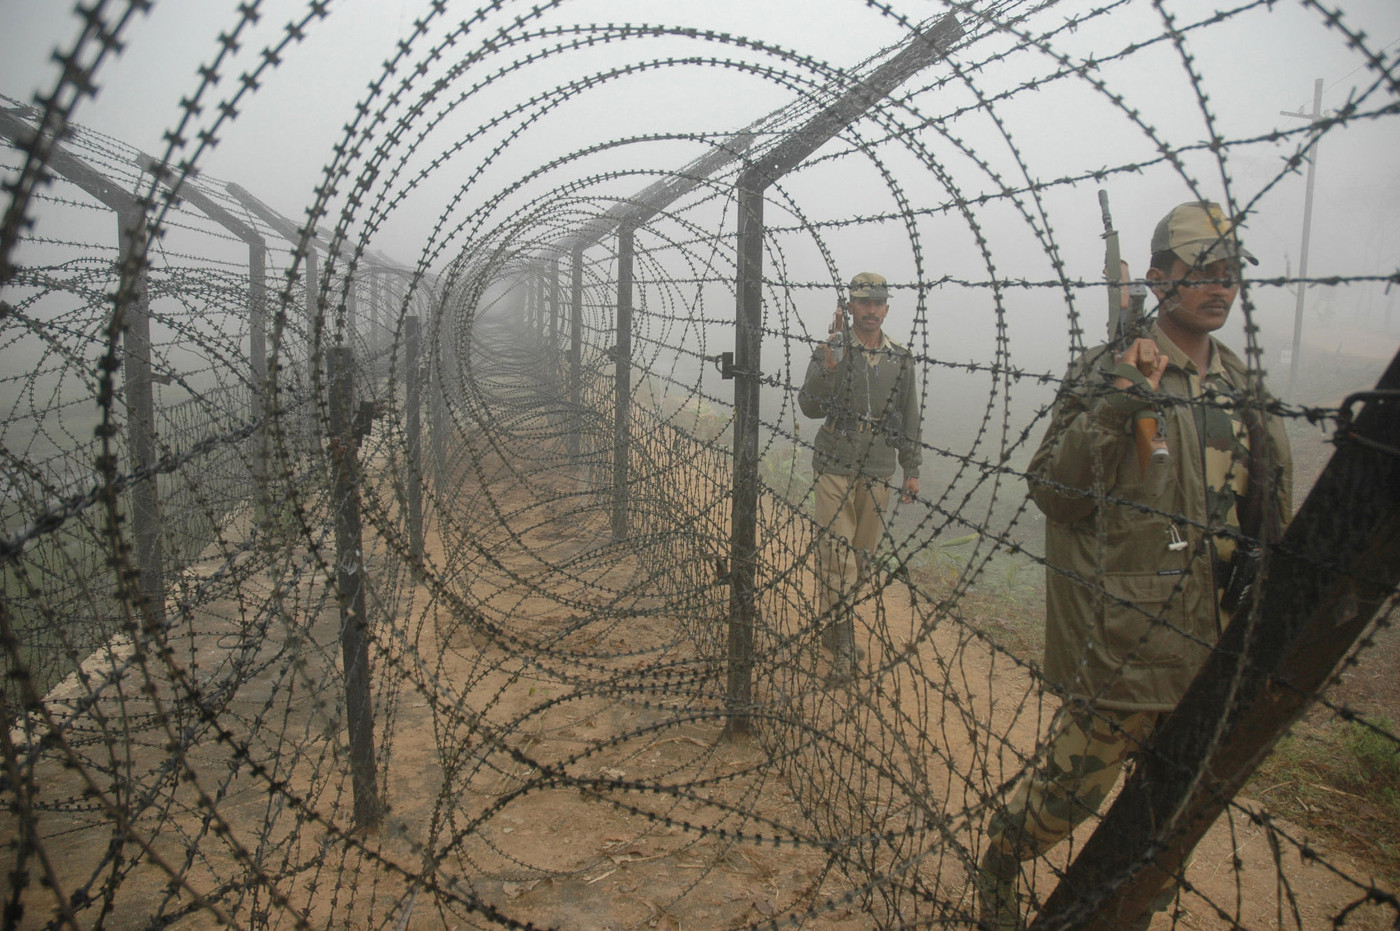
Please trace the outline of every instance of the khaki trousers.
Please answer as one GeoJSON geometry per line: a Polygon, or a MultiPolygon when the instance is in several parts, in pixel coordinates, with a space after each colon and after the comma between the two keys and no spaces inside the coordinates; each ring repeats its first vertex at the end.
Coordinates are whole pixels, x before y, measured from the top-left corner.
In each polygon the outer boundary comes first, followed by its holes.
{"type": "Polygon", "coordinates": [[[816,548],[819,607],[823,625],[837,621],[855,601],[859,589],[869,575],[869,564],[884,530],[883,515],[888,505],[890,493],[889,485],[882,479],[859,475],[850,476],[821,473],[816,476],[815,495],[815,512],[820,535],[816,548]]]}

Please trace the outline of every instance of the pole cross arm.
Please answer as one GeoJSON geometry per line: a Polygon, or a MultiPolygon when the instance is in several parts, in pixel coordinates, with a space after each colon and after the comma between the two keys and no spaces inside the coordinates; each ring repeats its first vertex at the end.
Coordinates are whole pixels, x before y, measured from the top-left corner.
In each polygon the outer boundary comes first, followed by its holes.
{"type": "Polygon", "coordinates": [[[1237,614],[1176,709],[1154,735],[1139,767],[1043,906],[1033,930],[1123,928],[1145,912],[1154,896],[1182,871],[1188,855],[1290,725],[1300,717],[1400,582],[1400,396],[1400,355],[1396,356],[1348,430],[1338,430],[1338,447],[1279,544],[1270,550],[1259,609],[1237,614]]]}

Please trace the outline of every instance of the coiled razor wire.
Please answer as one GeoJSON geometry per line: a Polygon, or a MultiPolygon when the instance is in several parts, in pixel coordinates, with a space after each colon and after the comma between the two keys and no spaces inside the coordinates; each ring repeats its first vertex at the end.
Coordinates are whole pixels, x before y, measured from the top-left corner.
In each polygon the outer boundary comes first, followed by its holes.
{"type": "MultiPolygon", "coordinates": [[[[475,10],[438,0],[402,4],[399,39],[362,58],[361,92],[303,202],[277,203],[248,176],[221,181],[204,171],[220,142],[236,139],[286,63],[315,56],[314,38],[357,13],[351,3],[243,3],[207,53],[153,153],[82,125],[114,56],[162,56],[142,35],[148,2],[79,4],[77,40],[55,53],[62,76],[34,101],[2,98],[6,211],[0,233],[0,422],[5,492],[0,638],[5,927],[973,927],[971,879],[989,815],[1039,758],[1060,698],[1040,674],[1042,519],[1028,500],[1024,472],[1071,357],[1101,340],[1097,188],[1114,191],[1128,259],[1141,274],[1149,225],[1178,201],[1214,198],[1258,233],[1315,148],[1395,143],[1400,76],[1390,35],[1368,36],[1331,4],[1237,0],[1219,9],[1161,2],[809,3],[803,12],[833,25],[819,42],[808,22],[764,29],[726,4],[493,3],[475,10]],[[804,371],[846,279],[865,269],[891,277],[890,334],[914,352],[924,415],[922,493],[892,515],[857,615],[864,669],[848,688],[828,684],[815,594],[811,454],[815,427],[795,406],[804,371]],[[749,735],[728,732],[735,424],[736,180],[877,70],[918,31],[951,14],[962,36],[768,190],[764,232],[757,587],[749,735]],[[1285,22],[1320,46],[1348,49],[1353,90],[1317,119],[1239,124],[1217,115],[1234,88],[1215,76],[1221,50],[1270,36],[1285,22]],[[631,327],[618,333],[622,275],[631,327]]],[[[1395,877],[1323,846],[1242,795],[1195,854],[1168,922],[1184,927],[1400,926],[1395,877]]],[[[1279,394],[1285,378],[1259,343],[1264,309],[1297,292],[1385,304],[1397,274],[1391,252],[1363,247],[1355,264],[1300,273],[1268,261],[1241,291],[1243,353],[1279,394]]],[[[1379,361],[1271,401],[1300,447],[1300,502],[1344,393],[1371,387],[1379,361]]],[[[1344,663],[1346,674],[1394,667],[1390,602],[1344,663]]],[[[1025,874],[1028,915],[1052,892],[1081,835],[1025,874]]],[[[1318,703],[1395,746],[1393,722],[1340,696],[1333,683],[1318,703]]]]}

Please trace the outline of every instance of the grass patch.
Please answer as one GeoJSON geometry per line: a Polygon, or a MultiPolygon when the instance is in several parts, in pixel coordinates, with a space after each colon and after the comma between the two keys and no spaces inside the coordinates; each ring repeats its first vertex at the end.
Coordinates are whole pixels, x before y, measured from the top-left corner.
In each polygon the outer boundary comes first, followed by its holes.
{"type": "Polygon", "coordinates": [[[1304,827],[1335,848],[1346,850],[1363,861],[1373,863],[1386,881],[1400,882],[1400,746],[1392,736],[1395,724],[1382,716],[1367,724],[1356,722],[1301,723],[1280,742],[1249,782],[1244,792],[1266,803],[1273,812],[1304,827]]]}

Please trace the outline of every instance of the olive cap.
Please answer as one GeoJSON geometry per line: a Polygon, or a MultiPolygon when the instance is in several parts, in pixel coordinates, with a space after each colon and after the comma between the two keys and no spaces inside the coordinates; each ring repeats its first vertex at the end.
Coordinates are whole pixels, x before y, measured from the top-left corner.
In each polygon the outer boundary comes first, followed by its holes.
{"type": "Polygon", "coordinates": [[[888,288],[886,279],[877,273],[869,272],[860,272],[852,278],[849,285],[851,299],[866,298],[882,301],[887,301],[888,295],[888,288]]]}
{"type": "Polygon", "coordinates": [[[1196,201],[1181,204],[1171,210],[1157,225],[1151,241],[1151,251],[1153,255],[1170,251],[1192,268],[1225,258],[1244,259],[1257,266],[1258,260],[1241,245],[1234,230],[1234,225],[1217,203],[1207,201],[1196,201]]]}

